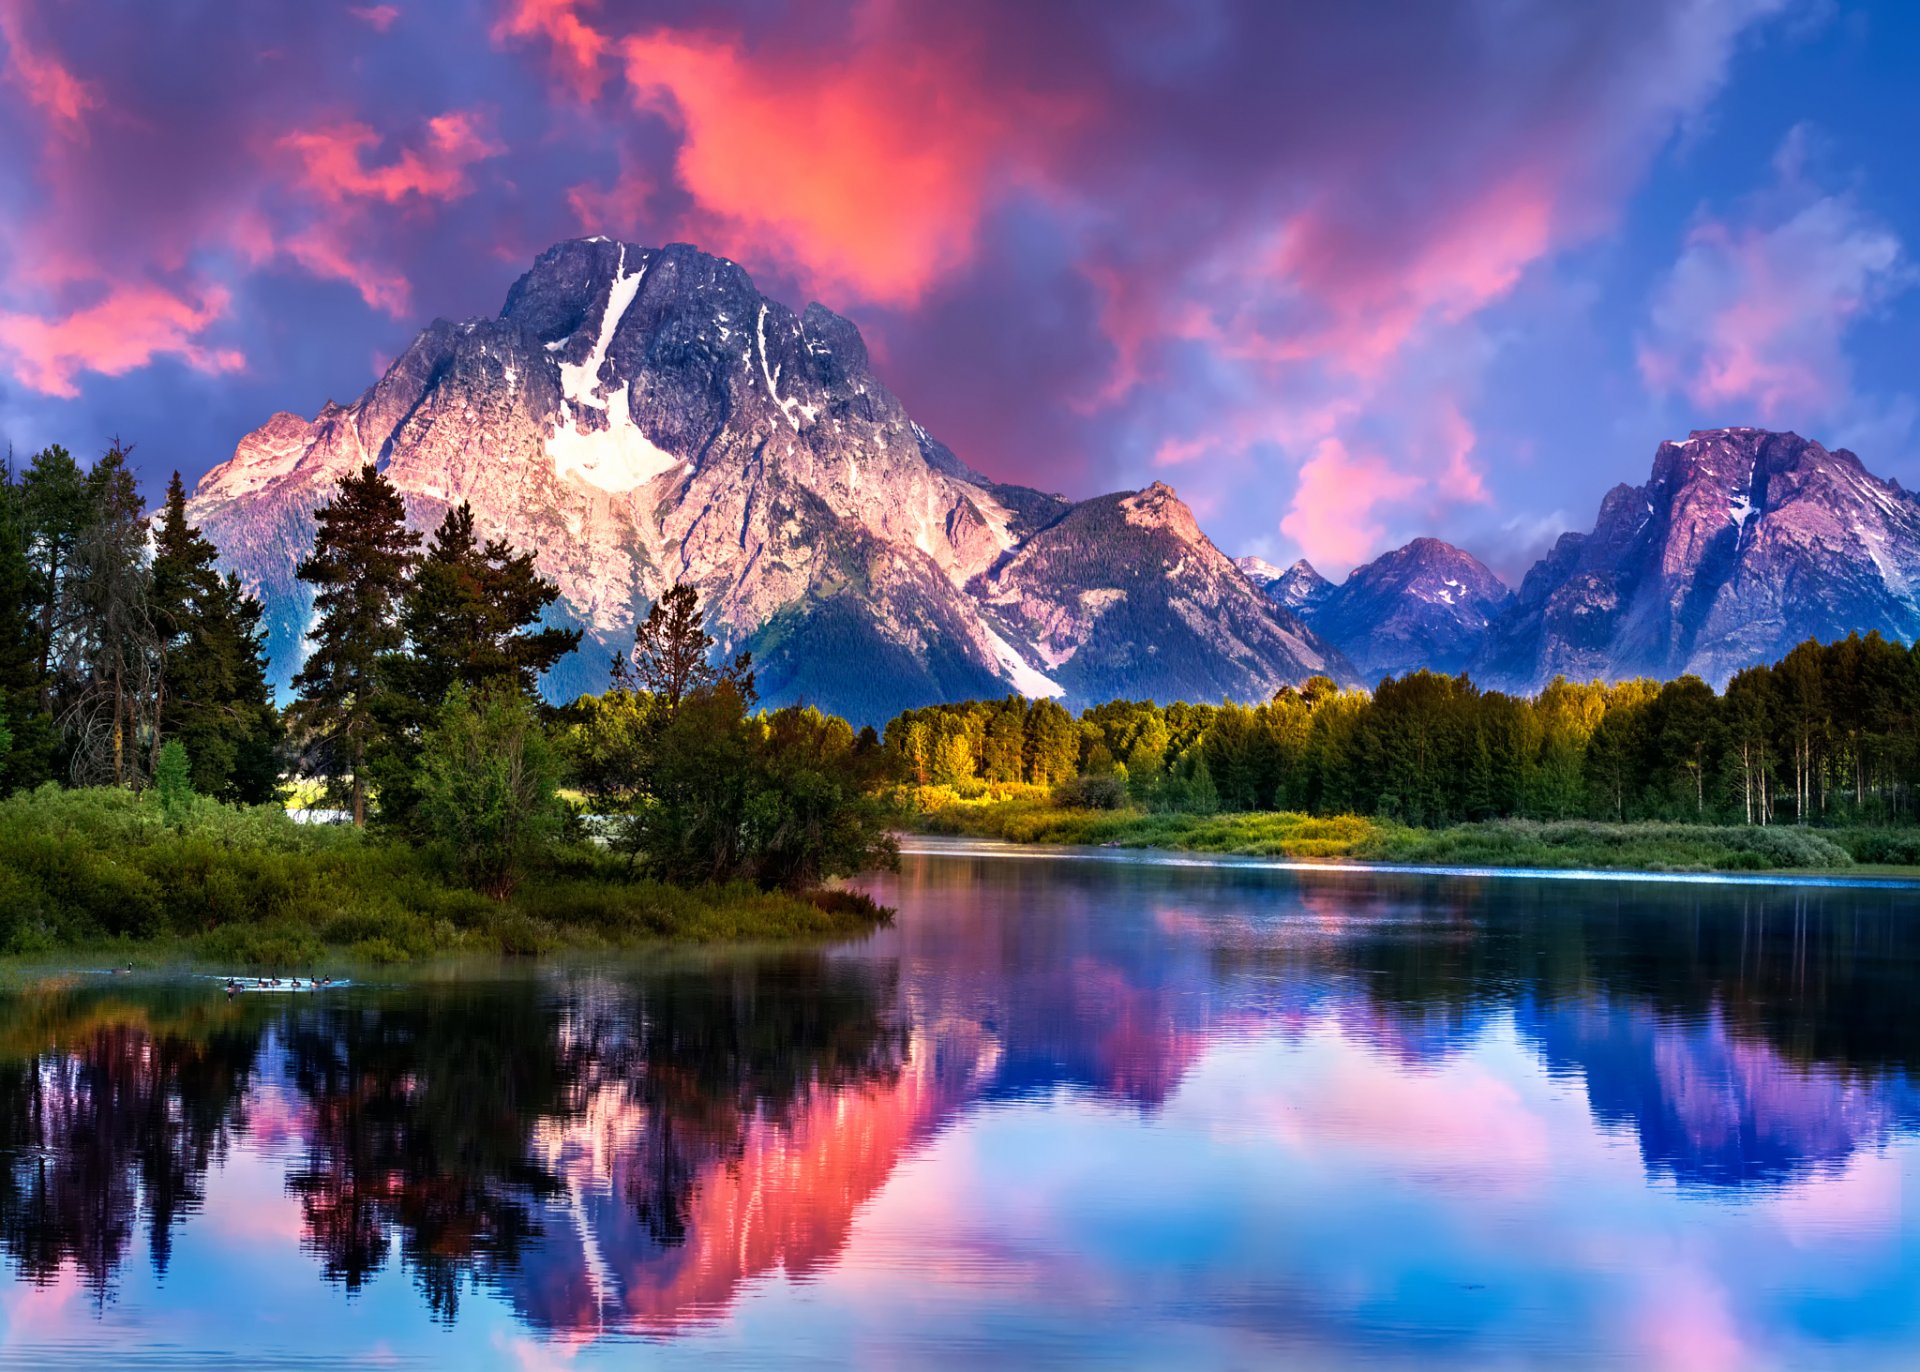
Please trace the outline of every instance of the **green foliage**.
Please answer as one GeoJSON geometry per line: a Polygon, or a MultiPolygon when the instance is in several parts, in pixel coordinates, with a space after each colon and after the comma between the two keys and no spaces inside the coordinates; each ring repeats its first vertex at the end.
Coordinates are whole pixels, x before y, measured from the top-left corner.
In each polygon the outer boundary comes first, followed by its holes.
{"type": "Polygon", "coordinates": [[[159,806],[120,788],[64,789],[50,785],[0,801],[0,951],[18,953],[156,939],[219,962],[310,970],[317,961],[413,959],[446,953],[534,952],[563,947],[604,947],[658,939],[766,938],[862,932],[885,912],[810,901],[739,885],[685,889],[630,877],[625,862],[588,844],[563,844],[538,858],[521,890],[501,902],[460,886],[439,855],[346,826],[300,825],[277,807],[235,807],[199,796],[179,823],[170,822],[159,806]]]}
{"type": "Polygon", "coordinates": [[[261,605],[243,591],[236,577],[217,572],[215,549],[187,519],[183,482],[174,472],[156,530],[150,592],[159,685],[153,709],[154,737],[182,742],[193,763],[193,788],[207,795],[244,805],[271,801],[278,787],[281,726],[269,692],[261,605]]]}
{"type": "Polygon", "coordinates": [[[1066,808],[1129,803],[1143,810],[1191,814],[1285,811],[1367,814],[1417,828],[1442,828],[1495,819],[1880,826],[1920,821],[1920,652],[1870,634],[1827,645],[1804,643],[1779,664],[1738,673],[1722,696],[1694,676],[1670,682],[1573,683],[1557,679],[1531,699],[1480,690],[1470,679],[1420,672],[1384,681],[1369,695],[1318,677],[1259,706],[1116,701],[1086,709],[1077,722],[1052,702],[965,702],[906,711],[887,725],[886,748],[896,780],[955,792],[1008,785],[1012,721],[1020,714],[1025,780],[1068,785],[1059,795],[1066,808]],[[1111,784],[1080,795],[1077,785],[1101,778],[1125,778],[1126,801],[1115,800],[1111,784]]]}
{"type": "Polygon", "coordinates": [[[195,795],[188,753],[184,745],[177,739],[172,739],[162,747],[154,768],[154,793],[163,814],[169,823],[178,823],[190,813],[195,795]]]}
{"type": "Polygon", "coordinates": [[[501,899],[510,893],[525,867],[559,836],[564,827],[567,810],[556,794],[561,769],[533,707],[514,684],[503,683],[475,694],[458,682],[449,689],[435,722],[424,738],[417,781],[420,815],[425,831],[455,851],[467,879],[484,892],[501,899]]]}
{"type": "Polygon", "coordinates": [[[541,675],[579,644],[580,632],[539,626],[541,616],[558,596],[557,585],[538,576],[530,553],[518,552],[504,540],[479,541],[470,505],[464,503],[448,510],[404,592],[397,615],[405,646],[387,655],[380,664],[381,689],[374,711],[378,730],[369,751],[369,771],[379,791],[380,821],[403,828],[413,823],[419,798],[414,787],[424,739],[450,689],[457,686],[471,693],[512,690],[532,699],[541,675]]]}
{"type": "Polygon", "coordinates": [[[1110,774],[1068,778],[1053,789],[1052,804],[1067,809],[1112,811],[1123,808],[1128,804],[1129,790],[1126,779],[1110,774]]]}

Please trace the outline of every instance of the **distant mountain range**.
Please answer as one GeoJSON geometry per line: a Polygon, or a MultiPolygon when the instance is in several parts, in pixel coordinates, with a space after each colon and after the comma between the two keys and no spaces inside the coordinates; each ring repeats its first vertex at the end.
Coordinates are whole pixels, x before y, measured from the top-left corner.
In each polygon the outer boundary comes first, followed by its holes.
{"type": "Polygon", "coordinates": [[[986,479],[920,426],[873,374],[859,330],[817,303],[799,314],[761,295],[740,266],[680,244],[654,250],[595,237],[556,244],[512,288],[498,318],[430,324],[366,394],[308,418],[276,413],[199,483],[190,508],[226,561],[265,602],[275,682],[283,687],[298,667],[312,599],[292,571],[311,543],[314,510],[342,474],[375,461],[406,497],[412,523],[430,529],[451,502],[470,501],[485,532],[528,548],[562,592],[554,616],[588,636],[546,683],[556,699],[603,686],[610,652],[629,646],[636,617],[675,580],[698,587],[724,651],[753,650],[767,701],[805,700],[865,723],[932,701],[1018,692],[1079,705],[1116,696],[1254,700],[1318,672],[1352,683],[1426,666],[1526,688],[1562,671],[1581,676],[1698,670],[1716,680],[1805,638],[1874,627],[1905,639],[1920,631],[1920,505],[1896,485],[1869,477],[1852,454],[1757,430],[1714,431],[1661,447],[1651,484],[1610,493],[1593,535],[1566,535],[1514,594],[1468,553],[1422,538],[1330,585],[1303,561],[1287,571],[1221,554],[1167,485],[1080,501],[986,479]]]}
{"type": "Polygon", "coordinates": [[[1335,587],[1302,561],[1286,571],[1246,558],[1242,569],[1371,679],[1423,666],[1448,673],[1467,669],[1480,684],[1533,692],[1559,674],[1578,679],[1695,674],[1718,686],[1743,667],[1776,660],[1808,637],[1828,641],[1872,629],[1903,643],[1920,636],[1920,500],[1891,481],[1875,478],[1849,450],[1830,450],[1796,435],[1751,428],[1704,430],[1660,445],[1646,486],[1616,486],[1604,499],[1592,533],[1566,533],[1513,593],[1469,553],[1425,537],[1357,569],[1335,587]]]}

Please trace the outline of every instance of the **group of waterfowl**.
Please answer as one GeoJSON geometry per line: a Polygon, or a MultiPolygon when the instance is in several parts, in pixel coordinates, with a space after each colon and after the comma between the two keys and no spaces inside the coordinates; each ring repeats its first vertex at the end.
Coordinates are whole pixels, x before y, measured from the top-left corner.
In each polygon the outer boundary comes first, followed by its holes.
{"type": "Polygon", "coordinates": [[[229,997],[242,991],[279,989],[302,990],[318,990],[333,986],[334,980],[330,977],[315,976],[304,983],[297,976],[285,982],[276,977],[262,977],[250,981],[232,977],[227,978],[225,985],[229,997]]]}

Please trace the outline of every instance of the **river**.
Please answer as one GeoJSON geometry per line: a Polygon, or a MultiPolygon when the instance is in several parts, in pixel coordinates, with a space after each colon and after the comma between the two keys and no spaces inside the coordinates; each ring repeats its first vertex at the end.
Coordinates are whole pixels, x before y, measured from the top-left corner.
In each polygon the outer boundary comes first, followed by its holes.
{"type": "Polygon", "coordinates": [[[1913,1368],[1920,1360],[1920,1097],[1920,894],[1911,889],[1275,869],[1257,864],[1021,853],[916,840],[900,871],[864,884],[900,912],[895,926],[850,944],[438,968],[300,995],[226,994],[211,977],[79,972],[0,994],[0,1366],[476,1366],[1249,1367],[1913,1368]]]}

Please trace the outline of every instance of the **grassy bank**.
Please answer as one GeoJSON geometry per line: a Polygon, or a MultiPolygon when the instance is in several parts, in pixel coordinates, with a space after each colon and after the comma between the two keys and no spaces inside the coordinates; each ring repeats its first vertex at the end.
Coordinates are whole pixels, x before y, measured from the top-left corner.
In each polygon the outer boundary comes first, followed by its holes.
{"type": "Polygon", "coordinates": [[[0,801],[0,952],[27,954],[74,948],[176,954],[240,966],[306,968],[328,960],[394,962],[449,953],[531,954],[568,948],[618,947],[666,939],[709,941],[844,935],[867,931],[885,914],[862,898],[832,891],[809,898],[739,886],[688,889],[631,878],[623,862],[584,842],[563,846],[529,873],[509,900],[495,901],[460,885],[452,855],[388,842],[346,827],[298,825],[279,807],[238,808],[201,801],[170,821],[152,801],[117,789],[65,790],[50,787],[0,801]]]}
{"type": "Polygon", "coordinates": [[[996,838],[1019,843],[1090,844],[1316,860],[1500,867],[1581,868],[1651,871],[1814,871],[1858,868],[1920,876],[1920,831],[1729,826],[1655,822],[1615,824],[1583,820],[1552,821],[1500,820],[1427,830],[1359,816],[1316,817],[1295,813],[1233,813],[1208,816],[1062,808],[1026,788],[968,798],[936,788],[918,788],[907,797],[908,827],[922,833],[996,838]]]}

